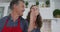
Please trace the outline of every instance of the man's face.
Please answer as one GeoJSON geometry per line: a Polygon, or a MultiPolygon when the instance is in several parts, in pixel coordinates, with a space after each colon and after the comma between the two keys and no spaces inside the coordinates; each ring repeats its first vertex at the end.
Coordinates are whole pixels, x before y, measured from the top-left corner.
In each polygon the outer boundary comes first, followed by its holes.
{"type": "Polygon", "coordinates": [[[15,7],[16,9],[16,13],[17,11],[18,15],[22,16],[24,11],[25,11],[25,6],[24,2],[20,1],[19,4],[15,7]]]}

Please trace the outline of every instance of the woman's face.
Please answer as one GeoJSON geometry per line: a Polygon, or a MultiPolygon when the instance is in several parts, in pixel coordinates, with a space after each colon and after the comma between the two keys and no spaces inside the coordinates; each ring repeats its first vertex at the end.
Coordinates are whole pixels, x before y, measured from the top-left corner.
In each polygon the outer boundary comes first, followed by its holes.
{"type": "Polygon", "coordinates": [[[39,13],[39,9],[38,6],[33,6],[30,11],[32,11],[30,12],[35,14],[36,17],[39,13]]]}

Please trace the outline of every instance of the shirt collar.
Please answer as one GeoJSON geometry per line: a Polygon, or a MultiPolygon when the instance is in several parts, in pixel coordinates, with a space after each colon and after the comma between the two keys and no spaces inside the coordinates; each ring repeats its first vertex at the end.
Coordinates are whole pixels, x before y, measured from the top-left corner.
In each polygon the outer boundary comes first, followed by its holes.
{"type": "MultiPolygon", "coordinates": [[[[11,20],[13,20],[11,16],[11,14],[9,14],[8,18],[11,20]]],[[[23,17],[19,16],[20,19],[23,19],[21,18],[23,17]]]]}

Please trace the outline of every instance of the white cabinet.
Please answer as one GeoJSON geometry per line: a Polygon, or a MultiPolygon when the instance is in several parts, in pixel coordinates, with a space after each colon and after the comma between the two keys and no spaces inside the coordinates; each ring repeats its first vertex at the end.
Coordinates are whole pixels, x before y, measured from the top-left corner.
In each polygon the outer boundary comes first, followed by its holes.
{"type": "Polygon", "coordinates": [[[60,19],[55,19],[57,20],[51,20],[51,24],[52,32],[60,32],[60,19]]]}
{"type": "Polygon", "coordinates": [[[0,18],[1,18],[7,15],[8,9],[8,4],[10,3],[0,3],[0,18]]]}
{"type": "Polygon", "coordinates": [[[41,32],[51,32],[52,31],[51,28],[51,20],[49,19],[44,19],[43,22],[42,29],[41,27],[41,32]]]}
{"type": "Polygon", "coordinates": [[[41,32],[60,32],[60,18],[56,18],[52,19],[47,19],[43,20],[43,25],[41,29],[41,32]]]}
{"type": "Polygon", "coordinates": [[[4,11],[4,7],[0,7],[0,18],[2,18],[4,11]]]}

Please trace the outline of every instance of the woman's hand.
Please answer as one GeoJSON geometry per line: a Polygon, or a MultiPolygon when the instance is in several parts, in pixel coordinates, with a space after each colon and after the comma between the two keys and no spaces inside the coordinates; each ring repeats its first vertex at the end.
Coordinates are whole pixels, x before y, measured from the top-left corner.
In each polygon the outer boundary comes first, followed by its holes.
{"type": "Polygon", "coordinates": [[[28,31],[32,31],[34,29],[35,25],[36,17],[35,18],[35,13],[33,12],[31,12],[30,17],[30,21],[28,31]]]}
{"type": "Polygon", "coordinates": [[[36,19],[39,14],[39,8],[36,6],[32,8],[31,11],[30,16],[30,20],[36,21],[36,19]]]}
{"type": "Polygon", "coordinates": [[[39,9],[40,8],[36,7],[35,12],[35,13],[36,18],[39,14],[39,9]]]}

